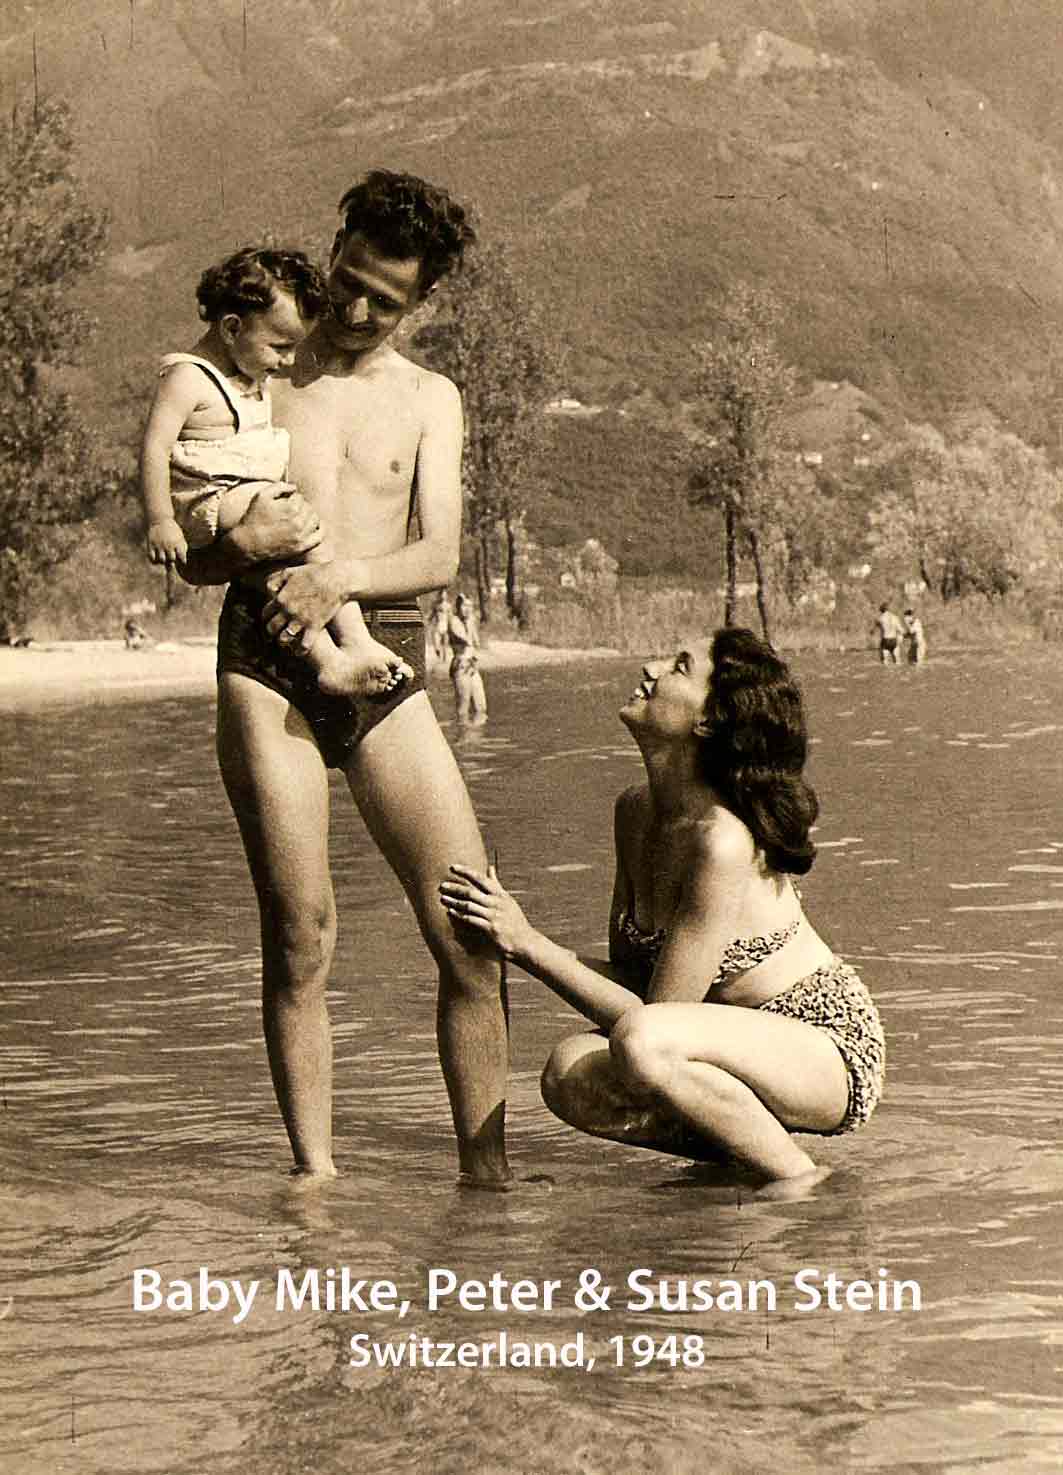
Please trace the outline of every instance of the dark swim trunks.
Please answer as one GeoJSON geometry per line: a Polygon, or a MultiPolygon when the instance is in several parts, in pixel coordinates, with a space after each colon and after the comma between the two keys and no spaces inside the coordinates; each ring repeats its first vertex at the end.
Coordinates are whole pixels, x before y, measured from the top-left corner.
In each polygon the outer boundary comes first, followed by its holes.
{"type": "Polygon", "coordinates": [[[414,677],[403,682],[396,692],[380,697],[345,698],[326,695],[319,690],[314,672],[306,661],[286,651],[267,632],[262,618],[268,596],[245,585],[234,582],[229,586],[219,621],[217,663],[217,674],[234,673],[249,677],[282,695],[305,719],[328,767],[343,768],[368,733],[412,695],[425,689],[425,646],[423,622],[415,602],[378,609],[362,609],[373,638],[393,651],[414,670],[414,677]]]}

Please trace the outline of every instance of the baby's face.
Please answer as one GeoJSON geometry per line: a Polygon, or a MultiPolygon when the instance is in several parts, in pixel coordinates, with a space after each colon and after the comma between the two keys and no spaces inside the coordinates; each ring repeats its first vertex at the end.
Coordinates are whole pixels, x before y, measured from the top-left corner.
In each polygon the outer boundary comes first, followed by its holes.
{"type": "Polygon", "coordinates": [[[239,371],[256,383],[293,364],[296,349],[308,334],[313,324],[301,316],[294,296],[278,287],[274,292],[274,301],[268,310],[248,314],[242,318],[233,315],[223,320],[226,345],[239,371]]]}

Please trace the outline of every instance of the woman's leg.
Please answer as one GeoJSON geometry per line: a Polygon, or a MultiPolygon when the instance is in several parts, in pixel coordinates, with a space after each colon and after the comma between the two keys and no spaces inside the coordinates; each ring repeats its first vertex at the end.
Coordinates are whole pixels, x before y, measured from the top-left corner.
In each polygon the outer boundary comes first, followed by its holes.
{"type": "Polygon", "coordinates": [[[789,1136],[790,1130],[829,1131],[840,1124],[848,1105],[848,1076],[840,1054],[827,1035],[799,1021],[727,1005],[656,1004],[629,1011],[615,1026],[608,1041],[593,1034],[563,1040],[549,1060],[543,1079],[544,1100],[565,1122],[596,1135],[685,1156],[711,1156],[711,1146],[723,1147],[770,1179],[795,1177],[813,1171],[814,1162],[789,1136]]]}

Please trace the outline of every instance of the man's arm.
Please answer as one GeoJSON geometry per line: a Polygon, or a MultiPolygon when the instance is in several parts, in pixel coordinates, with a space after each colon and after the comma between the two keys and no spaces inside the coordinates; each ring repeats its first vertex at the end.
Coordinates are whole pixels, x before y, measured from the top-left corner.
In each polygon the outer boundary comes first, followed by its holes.
{"type": "Polygon", "coordinates": [[[255,496],[240,522],[209,547],[193,551],[180,569],[183,578],[192,585],[209,585],[226,583],[257,566],[276,564],[309,552],[321,543],[322,533],[317,513],[291,485],[278,483],[255,496]]]}
{"type": "Polygon", "coordinates": [[[462,506],[461,461],[464,429],[460,397],[455,386],[440,375],[426,375],[422,381],[423,427],[418,450],[416,474],[420,537],[393,552],[368,558],[341,558],[275,571],[267,583],[273,597],[266,610],[267,627],[273,635],[292,622],[302,626],[308,637],[320,628],[349,600],[374,603],[403,599],[449,584],[456,574],[459,560],[462,506]]]}

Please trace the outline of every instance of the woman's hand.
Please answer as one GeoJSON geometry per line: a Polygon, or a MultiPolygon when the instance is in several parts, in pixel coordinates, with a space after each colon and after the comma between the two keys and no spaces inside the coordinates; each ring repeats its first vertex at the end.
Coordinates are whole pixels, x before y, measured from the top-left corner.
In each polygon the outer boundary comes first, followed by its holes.
{"type": "Polygon", "coordinates": [[[456,879],[443,881],[439,888],[441,901],[452,920],[474,927],[488,938],[502,957],[519,960],[536,934],[517,903],[501,885],[494,868],[490,866],[486,875],[468,867],[453,864],[449,869],[456,879]]]}

